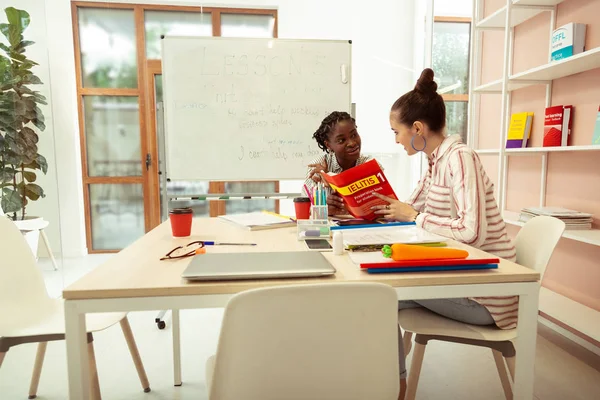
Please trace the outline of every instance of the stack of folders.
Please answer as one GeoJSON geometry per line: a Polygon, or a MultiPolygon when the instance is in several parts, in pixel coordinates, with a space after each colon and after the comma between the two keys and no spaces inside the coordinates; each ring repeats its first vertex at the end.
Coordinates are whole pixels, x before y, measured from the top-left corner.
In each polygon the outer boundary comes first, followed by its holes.
{"type": "Polygon", "coordinates": [[[359,265],[361,269],[366,271],[371,274],[382,273],[413,272],[440,271],[457,271],[498,269],[499,258],[477,258],[455,259],[439,259],[417,260],[409,260],[395,261],[385,257],[380,253],[372,252],[374,253],[351,253],[350,257],[355,264],[359,265]]]}
{"type": "Polygon", "coordinates": [[[528,207],[522,209],[520,215],[520,222],[526,222],[535,217],[540,215],[558,218],[564,222],[567,230],[582,230],[591,229],[593,216],[592,214],[577,211],[558,207],[528,207]]]}

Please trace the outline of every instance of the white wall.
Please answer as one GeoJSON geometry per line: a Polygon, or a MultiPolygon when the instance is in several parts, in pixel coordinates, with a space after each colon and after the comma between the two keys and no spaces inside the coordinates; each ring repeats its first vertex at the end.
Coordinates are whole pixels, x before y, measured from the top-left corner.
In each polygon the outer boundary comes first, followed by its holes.
{"type": "MultiPolygon", "coordinates": [[[[385,169],[389,179],[396,181],[397,194],[401,198],[407,197],[413,187],[409,182],[411,174],[411,164],[400,148],[395,145],[388,121],[389,109],[394,100],[414,86],[414,4],[419,0],[382,0],[368,7],[359,2],[344,0],[323,1],[319,0],[254,0],[214,1],[207,3],[192,0],[172,2],[164,1],[140,0],[136,3],[157,3],[162,4],[235,6],[253,8],[278,8],[278,26],[279,38],[331,39],[353,39],[353,101],[357,103],[357,114],[359,130],[363,138],[363,151],[394,153],[394,171],[385,169]]],[[[61,195],[62,237],[65,256],[70,256],[85,253],[85,237],[75,83],[73,39],[70,4],[70,0],[52,0],[46,10],[49,60],[53,102],[54,124],[57,142],[59,186],[61,195]]],[[[38,4],[42,7],[42,0],[26,0],[38,4]]],[[[20,3],[24,0],[13,0],[20,3]]]]}
{"type": "MultiPolygon", "coordinates": [[[[24,32],[25,40],[30,40],[36,43],[27,48],[26,56],[40,65],[33,68],[33,72],[41,79],[44,85],[32,85],[31,89],[40,91],[48,100],[48,105],[39,105],[45,116],[46,129],[42,132],[36,129],[39,136],[38,152],[46,158],[48,163],[48,172],[46,176],[40,171],[36,171],[37,177],[36,183],[40,185],[44,190],[46,197],[29,203],[26,209],[27,214],[31,216],[41,216],[51,223],[46,230],[53,252],[57,253],[61,251],[60,219],[57,177],[57,164],[55,154],[55,137],[54,120],[52,111],[53,101],[48,63],[48,42],[45,9],[43,0],[0,0],[0,23],[7,23],[4,8],[13,7],[27,11],[30,15],[31,20],[30,25],[24,32]]],[[[45,247],[40,245],[40,257],[46,254],[45,247]]],[[[1,42],[6,43],[4,35],[1,42]]]]}

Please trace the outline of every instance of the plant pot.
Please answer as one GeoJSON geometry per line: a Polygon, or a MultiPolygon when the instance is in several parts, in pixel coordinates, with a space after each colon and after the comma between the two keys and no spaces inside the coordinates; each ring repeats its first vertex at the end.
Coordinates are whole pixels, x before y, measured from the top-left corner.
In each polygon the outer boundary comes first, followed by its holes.
{"type": "Polygon", "coordinates": [[[23,235],[27,242],[34,256],[37,261],[37,256],[40,232],[41,229],[45,228],[49,224],[41,217],[32,216],[28,216],[23,220],[19,220],[13,221],[19,229],[23,235]]]}

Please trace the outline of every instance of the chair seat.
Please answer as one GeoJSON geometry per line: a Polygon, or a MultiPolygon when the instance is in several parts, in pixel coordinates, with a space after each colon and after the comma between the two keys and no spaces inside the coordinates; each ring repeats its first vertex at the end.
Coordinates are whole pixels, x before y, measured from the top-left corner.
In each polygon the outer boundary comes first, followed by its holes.
{"type": "Polygon", "coordinates": [[[413,308],[407,309],[399,310],[398,315],[399,324],[402,329],[417,334],[453,337],[476,340],[497,341],[505,341],[517,338],[516,329],[504,330],[498,328],[494,325],[482,326],[465,324],[442,316],[424,308],[413,308]]]}
{"type": "MultiPolygon", "coordinates": [[[[55,335],[64,335],[65,331],[64,302],[62,298],[49,300],[41,307],[35,310],[35,313],[29,312],[25,312],[15,307],[12,315],[4,315],[0,322],[0,337],[17,337],[32,336],[55,335]]],[[[87,332],[95,332],[103,330],[121,321],[128,313],[118,312],[114,313],[86,314],[86,324],[87,332]]]]}

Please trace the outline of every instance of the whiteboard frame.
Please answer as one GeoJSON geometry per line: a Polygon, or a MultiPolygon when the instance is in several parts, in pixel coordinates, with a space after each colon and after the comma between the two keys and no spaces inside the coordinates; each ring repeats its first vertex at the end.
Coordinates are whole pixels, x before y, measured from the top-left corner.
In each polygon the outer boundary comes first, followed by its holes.
{"type": "MultiPolygon", "coordinates": [[[[218,41],[244,41],[246,40],[251,41],[259,39],[264,40],[271,40],[281,42],[303,42],[301,43],[311,42],[349,44],[349,62],[348,66],[349,72],[348,86],[349,96],[349,102],[346,110],[350,115],[353,111],[352,100],[352,76],[353,72],[352,63],[352,39],[341,39],[337,40],[331,39],[299,39],[277,38],[271,38],[249,37],[245,38],[231,37],[195,36],[173,35],[161,35],[161,54],[164,54],[164,47],[165,39],[185,39],[196,40],[200,38],[218,41]]],[[[191,181],[196,180],[203,181],[207,180],[203,178],[193,179],[174,179],[168,176],[168,172],[169,142],[168,137],[169,133],[167,128],[168,124],[168,113],[166,112],[167,96],[167,79],[163,79],[163,106],[164,116],[163,120],[165,141],[165,167],[165,181],[191,181]]],[[[235,179],[227,180],[218,180],[218,182],[263,182],[287,180],[305,180],[306,174],[303,175],[295,178],[288,178],[282,179],[277,177],[246,180],[235,179]]],[[[165,76],[163,66],[163,77],[165,76]]]]}

